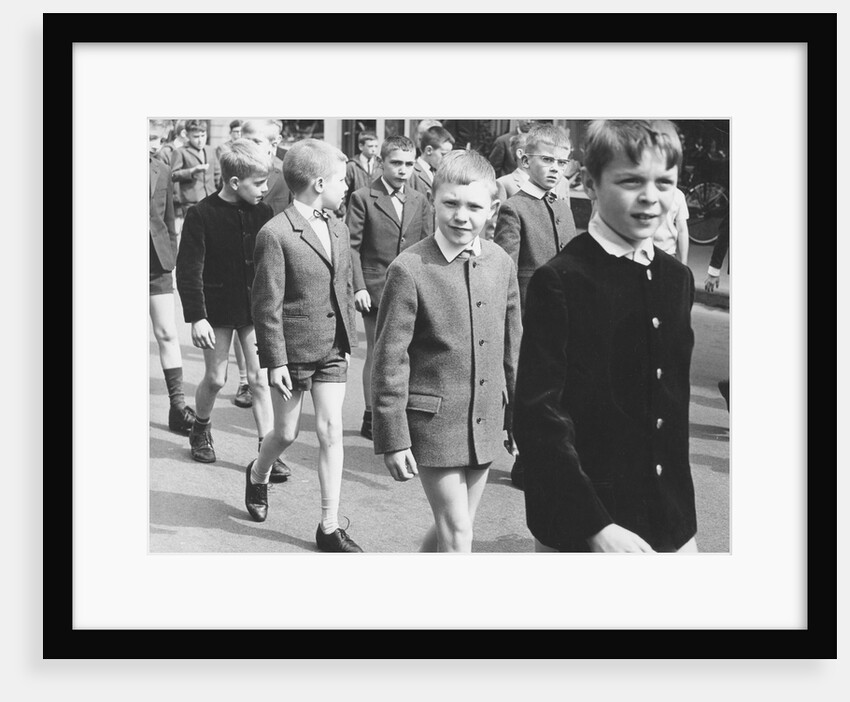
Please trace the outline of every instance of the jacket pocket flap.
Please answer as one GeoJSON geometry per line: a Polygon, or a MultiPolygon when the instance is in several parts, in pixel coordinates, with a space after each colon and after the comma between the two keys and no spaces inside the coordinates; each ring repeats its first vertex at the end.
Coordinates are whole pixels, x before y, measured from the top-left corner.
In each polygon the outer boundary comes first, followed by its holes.
{"type": "Polygon", "coordinates": [[[438,413],[442,402],[442,398],[438,396],[415,394],[410,393],[407,404],[407,410],[418,411],[434,414],[438,413]]]}

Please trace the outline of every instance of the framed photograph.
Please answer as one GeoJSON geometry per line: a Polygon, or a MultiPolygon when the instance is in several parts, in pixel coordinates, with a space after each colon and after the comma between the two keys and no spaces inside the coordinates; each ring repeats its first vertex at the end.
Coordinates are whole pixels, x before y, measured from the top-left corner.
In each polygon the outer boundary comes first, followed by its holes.
{"type": "MultiPolygon", "coordinates": [[[[45,40],[66,59],[45,75],[45,114],[61,114],[72,146],[72,193],[68,207],[46,209],[48,221],[72,212],[73,469],[58,476],[45,504],[45,540],[44,657],[125,657],[115,643],[133,632],[157,633],[157,657],[182,657],[187,634],[193,638],[193,658],[222,657],[221,636],[234,630],[298,630],[314,641],[326,631],[389,630],[396,636],[427,629],[475,632],[483,659],[503,657],[507,638],[523,632],[567,632],[608,645],[605,658],[634,658],[634,643],[652,631],[652,658],[727,658],[729,640],[749,642],[735,657],[832,658],[836,657],[836,463],[819,461],[816,487],[807,472],[814,439],[808,419],[808,315],[814,286],[827,308],[833,299],[822,274],[809,278],[808,231],[835,236],[836,222],[830,207],[811,207],[807,189],[814,171],[833,183],[837,169],[830,150],[812,146],[813,132],[835,134],[836,97],[831,90],[810,87],[836,85],[836,15],[771,15],[671,15],[690,29],[684,41],[634,43],[629,23],[656,15],[569,15],[578,42],[549,41],[547,28],[537,42],[350,43],[345,32],[357,15],[293,15],[293,22],[322,22],[325,42],[278,42],[273,31],[278,15],[249,43],[222,40],[227,15],[198,15],[205,42],[121,42],[135,15],[109,15],[109,37],[79,15],[45,15],[45,40]],[[359,134],[405,135],[421,118],[438,118],[460,136],[464,148],[485,152],[522,117],[550,120],[578,134],[592,119],[671,119],[702,135],[725,134],[711,146],[728,158],[723,195],[728,198],[736,279],[726,314],[728,376],[735,388],[735,407],[720,425],[712,418],[726,414],[714,378],[703,378],[705,416],[692,417],[691,451],[703,464],[697,499],[706,521],[726,530],[706,553],[650,556],[536,553],[524,522],[522,493],[509,495],[511,457],[502,456],[491,479],[521,514],[488,511],[487,546],[470,555],[401,553],[413,523],[426,529],[431,519],[422,491],[413,484],[395,485],[358,431],[362,399],[349,387],[345,442],[362,469],[352,472],[352,534],[364,520],[378,519],[388,544],[351,559],[316,554],[308,519],[316,510],[315,436],[293,460],[293,475],[271,495],[302,527],[261,529],[243,515],[244,461],[257,446],[252,410],[234,405],[236,365],[217,401],[240,452],[225,450],[217,467],[187,461],[188,442],[167,432],[168,391],[159,370],[143,275],[150,256],[141,238],[149,179],[142,148],[150,119],[207,119],[211,146],[222,142],[233,118],[278,118],[290,145],[307,135],[327,140],[353,158],[359,134]],[[720,457],[700,448],[726,434],[720,457]],[[377,80],[384,66],[399,66],[386,80],[377,80]],[[761,37],[767,44],[738,40],[740,36],[761,37]]],[[[188,386],[195,387],[204,370],[176,307],[188,386]]],[[[444,16],[457,27],[475,27],[482,15],[444,16]]],[[[534,16],[540,27],[556,27],[567,15],[534,16]]],[[[711,242],[697,242],[691,246],[707,262],[711,242]]],[[[694,274],[696,288],[703,288],[705,270],[694,274]]],[[[504,15],[499,20],[522,22],[528,17],[504,15]]],[[[459,645],[450,656],[469,655],[459,645]]]]}

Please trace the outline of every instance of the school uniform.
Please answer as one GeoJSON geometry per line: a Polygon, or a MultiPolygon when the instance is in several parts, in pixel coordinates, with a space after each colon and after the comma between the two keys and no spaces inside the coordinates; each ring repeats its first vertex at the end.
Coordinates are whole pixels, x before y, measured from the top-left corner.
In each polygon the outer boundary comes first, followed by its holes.
{"type": "MultiPolygon", "coordinates": [[[[517,168],[512,172],[497,179],[497,196],[500,202],[504,203],[506,199],[516,194],[529,179],[528,173],[521,168],[517,168]]],[[[554,190],[558,198],[569,201],[570,197],[569,188],[569,181],[563,177],[554,190]]]]}
{"type": "Polygon", "coordinates": [[[505,426],[505,406],[512,400],[518,344],[521,333],[518,290],[513,262],[498,246],[479,237],[476,241],[480,254],[466,259],[439,231],[402,252],[388,267],[387,282],[378,314],[372,385],[373,439],[376,455],[411,448],[419,467],[471,467],[485,465],[496,458],[505,426]]]}
{"type": "Polygon", "coordinates": [[[178,183],[180,190],[180,202],[187,207],[191,207],[217,191],[217,184],[220,180],[220,167],[212,147],[208,145],[199,150],[190,145],[185,145],[173,151],[170,158],[173,182],[178,183]],[[192,167],[208,162],[209,166],[205,171],[189,172],[192,167]]]}
{"type": "Polygon", "coordinates": [[[355,158],[349,159],[346,165],[346,176],[347,192],[345,202],[347,207],[354,192],[362,188],[370,186],[370,184],[382,175],[382,168],[377,158],[373,158],[371,164],[367,162],[358,154],[355,158]]]}
{"type": "Polygon", "coordinates": [[[506,174],[510,174],[517,166],[514,150],[510,148],[510,140],[519,132],[511,132],[500,136],[495,139],[488,159],[496,172],[496,176],[502,176],[506,174]]]}
{"type": "Polygon", "coordinates": [[[206,318],[213,327],[238,328],[252,324],[251,309],[251,289],[254,278],[254,244],[257,233],[272,216],[271,209],[264,203],[252,205],[241,200],[236,203],[228,203],[215,192],[187,211],[182,230],[177,260],[176,278],[185,321],[191,323],[206,318]]]}
{"type": "Polygon", "coordinates": [[[152,274],[172,271],[175,267],[178,243],[178,234],[176,230],[173,203],[173,192],[169,168],[161,161],[150,155],[149,160],[150,203],[150,225],[151,255],[150,266],[152,274]]]}
{"type": "Polygon", "coordinates": [[[588,232],[581,234],[534,274],[528,288],[513,417],[514,436],[523,459],[527,524],[534,537],[546,546],[562,551],[588,551],[587,538],[613,522],[637,534],[658,551],[676,551],[696,534],[694,491],[689,462],[689,371],[694,338],[690,318],[695,286],[690,269],[650,244],[635,252],[597,218],[592,219],[588,232]]]}
{"type": "Polygon", "coordinates": [[[349,236],[347,227],[332,216],[327,222],[328,237],[324,244],[308,220],[311,216],[306,205],[294,201],[284,211],[267,222],[257,235],[254,256],[256,270],[252,292],[252,310],[261,367],[272,368],[295,363],[314,363],[326,357],[334,347],[341,353],[348,353],[357,345],[355,324],[349,236]],[[299,211],[299,204],[306,214],[299,211]]]}
{"type": "Polygon", "coordinates": [[[379,306],[386,279],[387,267],[398,254],[433,233],[433,221],[430,206],[425,196],[409,187],[404,187],[402,193],[403,203],[392,194],[394,189],[380,176],[372,184],[353,193],[347,210],[346,221],[350,236],[354,291],[368,290],[374,310],[379,306]]]}
{"type": "Polygon", "coordinates": [[[420,157],[415,161],[412,174],[408,181],[409,186],[429,198],[429,203],[432,189],[433,179],[433,172],[429,164],[420,157]]]}
{"type": "Polygon", "coordinates": [[[493,241],[505,249],[516,265],[518,277],[522,309],[525,309],[526,290],[534,271],[562,250],[570,240],[576,236],[576,229],[569,203],[540,188],[529,180],[521,186],[521,190],[501,205],[493,241]]]}
{"type": "Polygon", "coordinates": [[[291,192],[286,183],[282,171],[282,162],[276,157],[274,157],[272,170],[270,171],[267,184],[269,188],[262,201],[270,206],[275,216],[280,213],[291,204],[292,200],[291,192]]]}

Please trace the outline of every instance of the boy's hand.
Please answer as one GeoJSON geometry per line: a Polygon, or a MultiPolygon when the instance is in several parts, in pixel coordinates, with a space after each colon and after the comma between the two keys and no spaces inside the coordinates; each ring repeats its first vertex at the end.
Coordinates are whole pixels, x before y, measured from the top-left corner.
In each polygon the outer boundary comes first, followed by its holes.
{"type": "Polygon", "coordinates": [[[511,431],[507,429],[507,438],[504,442],[504,445],[509,454],[511,454],[515,459],[519,454],[518,449],[511,431]]]}
{"type": "Polygon", "coordinates": [[[593,552],[617,553],[655,553],[649,544],[636,534],[622,527],[612,523],[605,527],[596,534],[587,539],[589,546],[593,552]]]}
{"type": "Polygon", "coordinates": [[[208,163],[202,163],[204,164],[199,164],[195,166],[191,169],[193,173],[196,172],[202,171],[206,171],[208,169],[209,165],[208,163]]]}
{"type": "Polygon", "coordinates": [[[287,365],[267,369],[268,371],[268,383],[270,387],[276,389],[283,396],[286,401],[290,400],[292,396],[292,384],[287,365]]]}
{"type": "Polygon", "coordinates": [[[192,341],[194,346],[203,349],[213,349],[215,346],[215,335],[212,327],[206,319],[202,319],[192,323],[191,328],[191,333],[192,341]]]}
{"type": "Polygon", "coordinates": [[[387,469],[395,481],[406,481],[418,475],[418,471],[415,459],[410,448],[399,451],[384,453],[384,459],[387,469]]]}
{"type": "Polygon", "coordinates": [[[719,287],[720,280],[719,276],[707,275],[704,284],[705,290],[708,292],[712,292],[716,291],[719,287]]]}
{"type": "Polygon", "coordinates": [[[364,289],[356,292],[354,297],[355,310],[362,313],[371,311],[371,297],[368,291],[364,289]]]}

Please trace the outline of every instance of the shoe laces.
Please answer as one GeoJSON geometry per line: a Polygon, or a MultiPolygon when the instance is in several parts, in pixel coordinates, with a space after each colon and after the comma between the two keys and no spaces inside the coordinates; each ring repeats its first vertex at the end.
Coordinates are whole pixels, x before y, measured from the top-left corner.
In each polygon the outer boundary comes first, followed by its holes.
{"type": "Polygon", "coordinates": [[[195,434],[194,435],[192,445],[196,448],[213,448],[213,442],[211,433],[208,429],[195,434]]]}

